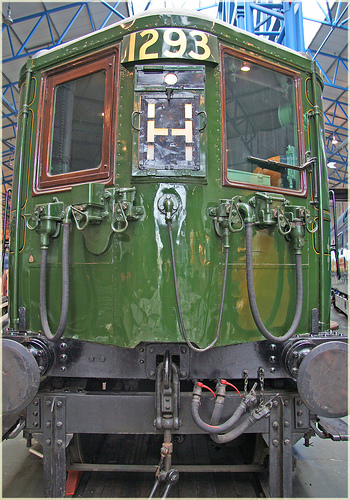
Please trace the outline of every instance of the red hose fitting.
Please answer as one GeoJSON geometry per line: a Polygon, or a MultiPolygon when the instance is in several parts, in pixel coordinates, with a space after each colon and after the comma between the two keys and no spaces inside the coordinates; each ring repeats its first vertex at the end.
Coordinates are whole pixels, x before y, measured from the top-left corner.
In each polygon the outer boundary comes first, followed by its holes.
{"type": "Polygon", "coordinates": [[[241,396],[240,391],[238,390],[236,386],[223,379],[222,380],[221,378],[220,383],[231,387],[235,389],[238,393],[241,398],[241,396]]]}
{"type": "Polygon", "coordinates": [[[216,399],[216,396],[212,389],[211,389],[207,386],[205,385],[201,382],[197,382],[197,386],[201,387],[201,388],[209,390],[214,396],[216,399]]]}

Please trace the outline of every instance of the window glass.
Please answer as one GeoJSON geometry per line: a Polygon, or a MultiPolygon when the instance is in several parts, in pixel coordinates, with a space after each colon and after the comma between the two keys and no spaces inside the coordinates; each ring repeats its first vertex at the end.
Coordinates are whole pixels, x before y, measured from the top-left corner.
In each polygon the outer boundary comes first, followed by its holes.
{"type": "Polygon", "coordinates": [[[105,100],[105,71],[101,71],[58,85],[55,90],[54,107],[54,117],[52,135],[52,144],[49,171],[50,175],[56,175],[83,170],[97,168],[101,162],[102,156],[102,147],[105,100]]]}
{"type": "Polygon", "coordinates": [[[54,192],[68,190],[74,185],[89,182],[102,182],[108,186],[114,182],[116,127],[117,99],[118,48],[114,47],[105,51],[92,54],[53,68],[42,74],[40,95],[39,138],[38,142],[39,146],[36,165],[33,193],[38,194],[45,191],[54,192]]]}
{"type": "Polygon", "coordinates": [[[227,53],[224,56],[224,74],[226,149],[227,180],[233,182],[240,182],[296,190],[300,189],[300,176],[298,171],[280,166],[267,166],[248,160],[250,156],[291,165],[299,165],[298,134],[296,112],[295,83],[294,78],[250,61],[246,61],[227,53]]]}

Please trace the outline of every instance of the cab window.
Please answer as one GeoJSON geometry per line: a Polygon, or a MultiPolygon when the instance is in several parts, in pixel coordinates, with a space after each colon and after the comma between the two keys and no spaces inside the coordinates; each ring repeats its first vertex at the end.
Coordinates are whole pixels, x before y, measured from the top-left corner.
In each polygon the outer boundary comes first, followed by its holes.
{"type": "Polygon", "coordinates": [[[296,170],[288,167],[288,165],[300,165],[300,154],[296,94],[296,79],[294,74],[274,68],[268,67],[252,59],[244,59],[234,53],[226,51],[223,55],[223,77],[224,111],[223,123],[225,140],[225,161],[224,184],[231,184],[241,183],[252,185],[297,191],[301,189],[300,173],[296,170]]]}
{"type": "Polygon", "coordinates": [[[98,181],[109,183],[113,178],[115,122],[116,107],[115,76],[117,59],[116,52],[110,52],[94,59],[89,58],[52,71],[44,75],[42,92],[41,141],[41,173],[38,180],[38,191],[55,188],[55,190],[83,182],[98,181]]]}

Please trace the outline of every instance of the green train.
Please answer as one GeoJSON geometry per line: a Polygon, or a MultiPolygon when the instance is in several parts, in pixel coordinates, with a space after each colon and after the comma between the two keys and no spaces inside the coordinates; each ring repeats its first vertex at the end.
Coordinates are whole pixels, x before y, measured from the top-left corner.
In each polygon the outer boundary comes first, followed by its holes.
{"type": "Polygon", "coordinates": [[[293,445],[303,437],[307,446],[312,435],[346,439],[342,417],[347,414],[347,338],[330,330],[330,220],[321,95],[323,82],[315,63],[305,56],[198,13],[167,10],[139,15],[50,50],[41,51],[23,66],[20,76],[20,107],[10,225],[9,327],[3,332],[3,420],[5,437],[13,437],[22,431],[30,446],[32,438],[42,444],[45,497],[66,496],[66,470],[91,470],[89,456],[100,436],[122,434],[164,435],[153,491],[164,489],[165,497],[180,475],[172,457],[174,435],[205,434],[222,448],[236,439],[248,440],[251,461],[233,466],[233,471],[268,472],[271,497],[292,496],[293,445]]]}

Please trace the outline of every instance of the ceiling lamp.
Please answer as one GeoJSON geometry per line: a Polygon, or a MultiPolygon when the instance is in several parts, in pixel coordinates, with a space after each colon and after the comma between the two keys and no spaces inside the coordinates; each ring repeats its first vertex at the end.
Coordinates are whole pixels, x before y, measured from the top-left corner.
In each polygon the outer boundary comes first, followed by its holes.
{"type": "Polygon", "coordinates": [[[6,17],[5,17],[3,21],[5,25],[11,26],[13,24],[13,20],[11,16],[11,10],[9,5],[8,4],[7,15],[6,17]]]}
{"type": "Polygon", "coordinates": [[[246,72],[250,71],[251,69],[251,68],[247,62],[243,62],[242,64],[241,71],[246,72]]]}
{"type": "Polygon", "coordinates": [[[332,169],[336,169],[336,163],[334,162],[329,162],[327,165],[328,168],[332,169]]]}
{"type": "Polygon", "coordinates": [[[339,141],[337,140],[334,134],[333,133],[332,144],[334,145],[338,144],[339,141]]]}

